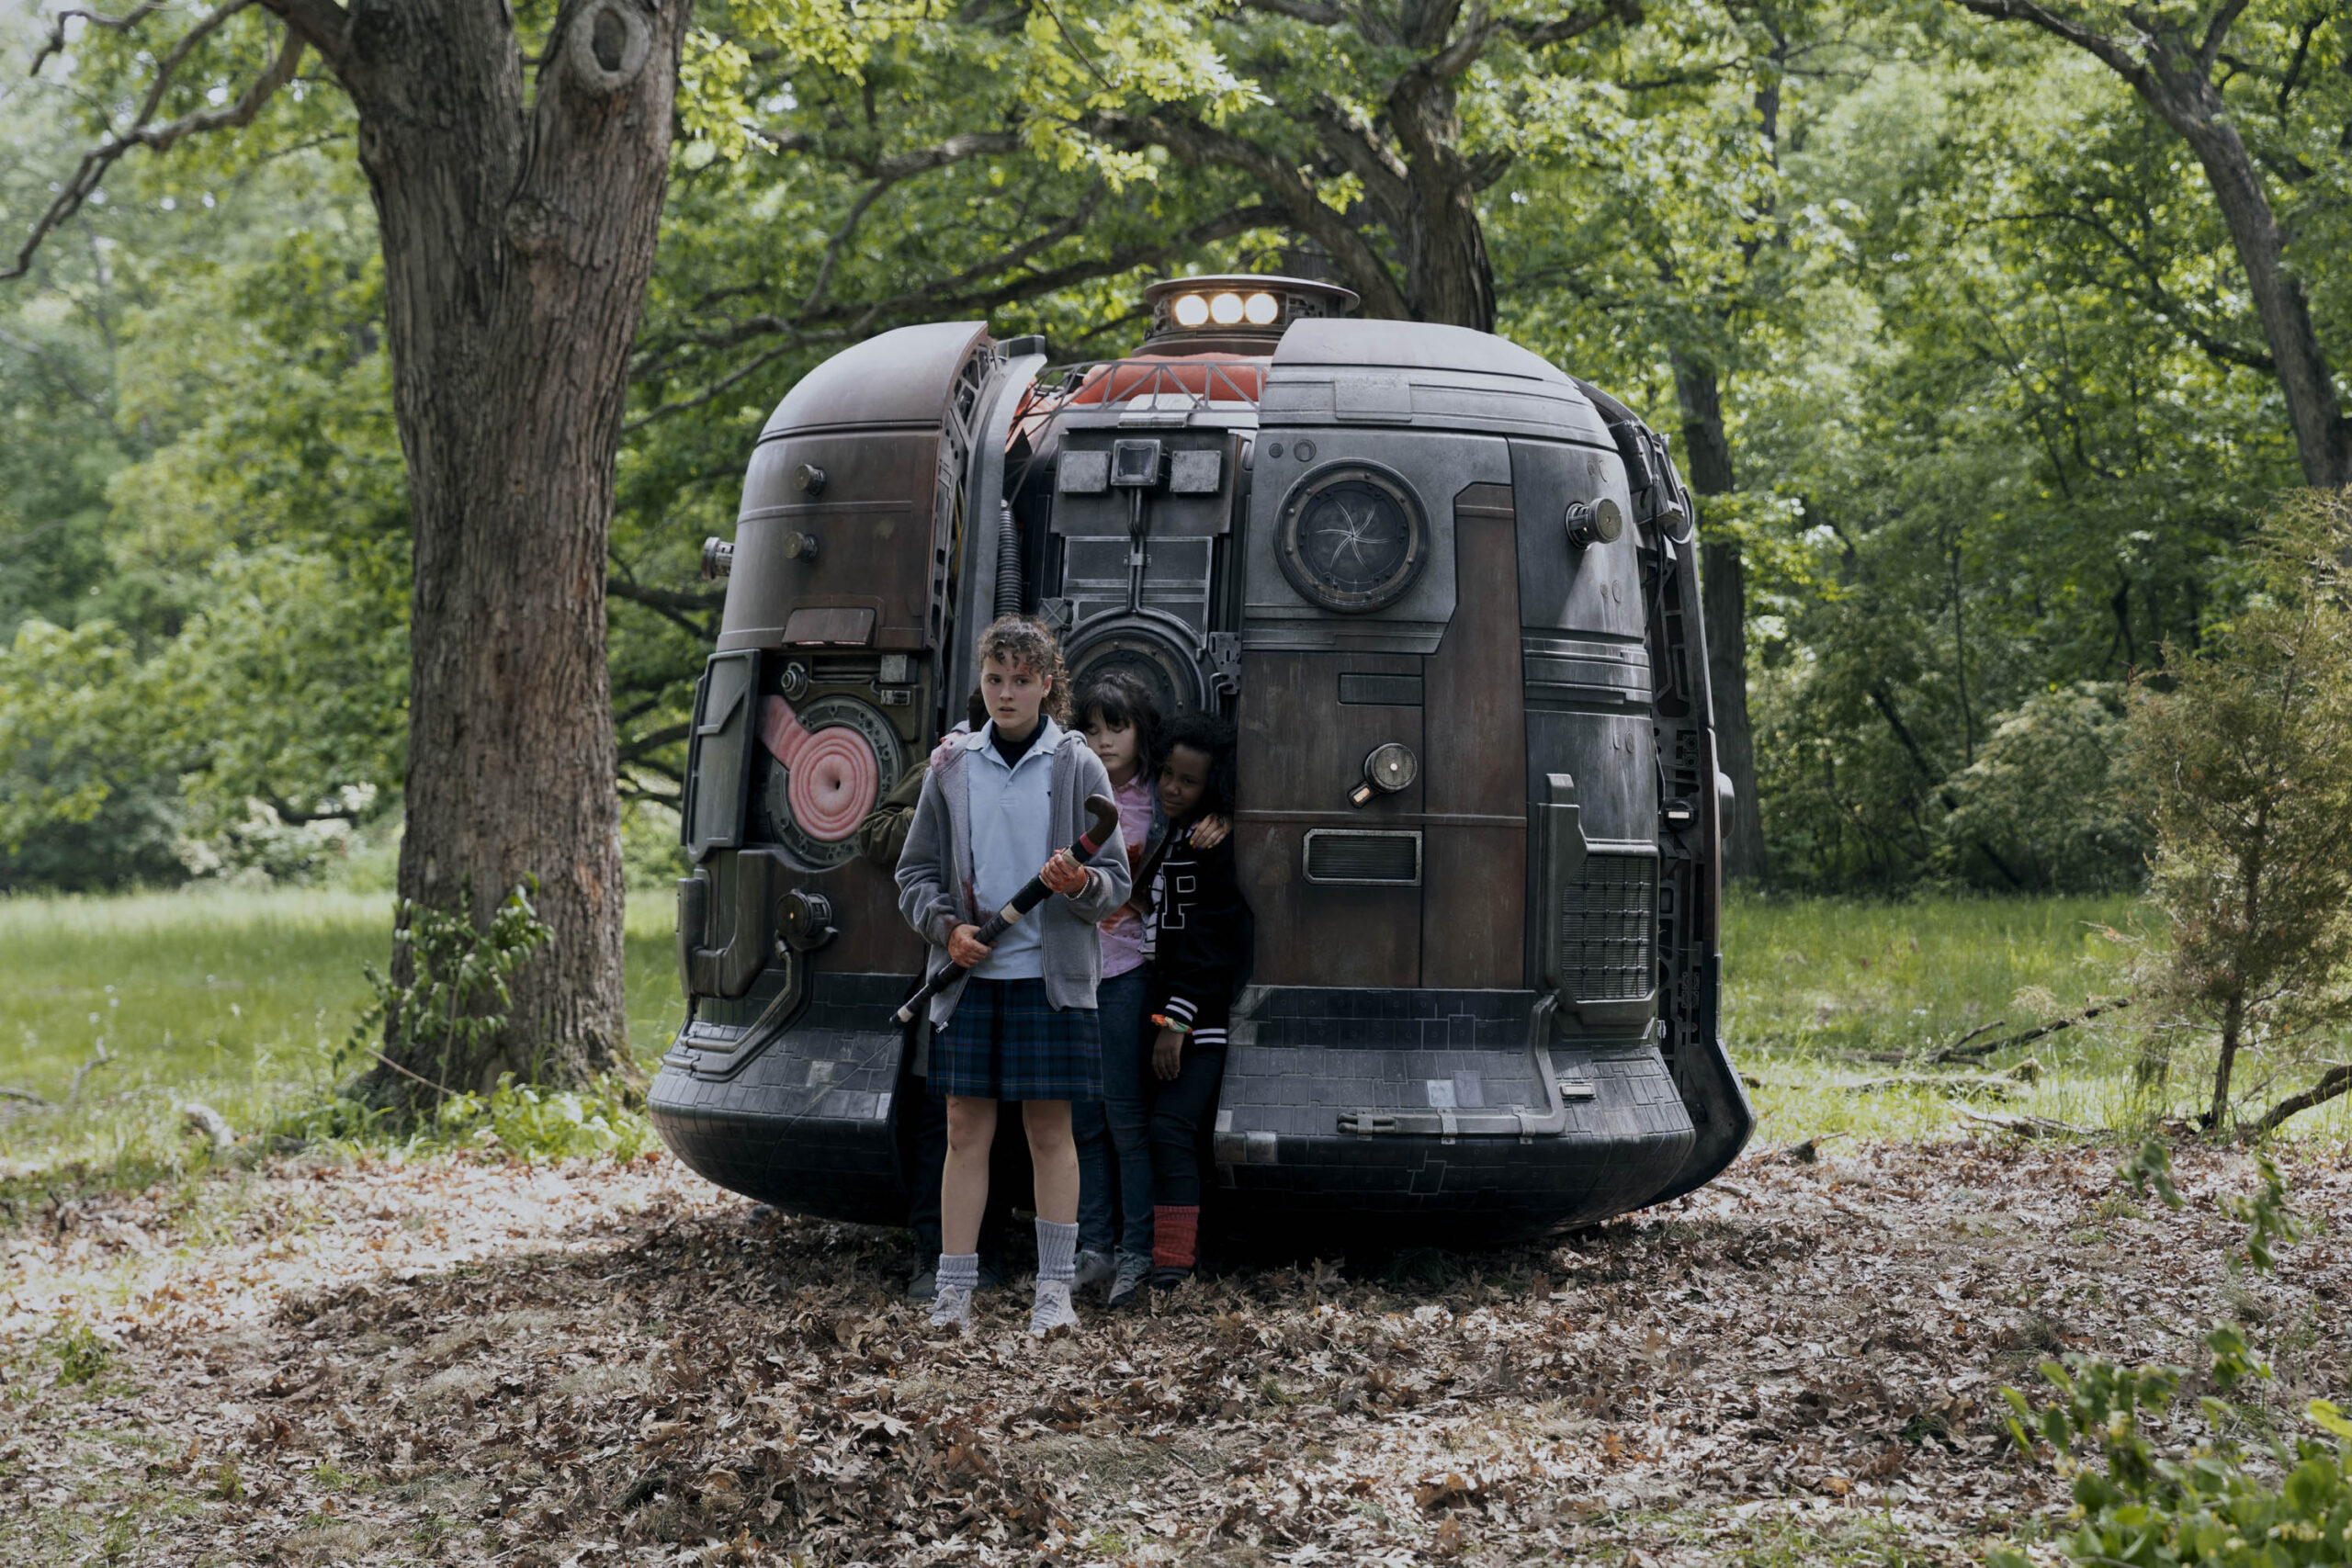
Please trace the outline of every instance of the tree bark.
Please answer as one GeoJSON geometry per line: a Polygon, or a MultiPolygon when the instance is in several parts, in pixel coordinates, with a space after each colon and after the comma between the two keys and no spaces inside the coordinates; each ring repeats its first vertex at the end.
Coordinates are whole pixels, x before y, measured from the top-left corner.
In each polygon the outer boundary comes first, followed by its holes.
{"type": "Polygon", "coordinates": [[[1967,9],[1994,18],[2021,20],[2092,54],[2129,84],[2190,147],[2200,162],[2247,276],[2289,414],[2306,482],[2318,489],[2352,485],[2352,427],[2343,415],[2325,355],[2312,325],[2306,293],[2285,258],[2290,237],[2278,223],[2258,171],[2233,125],[2212,73],[2230,28],[2245,7],[2243,2],[2223,5],[2198,39],[2188,37],[2180,19],[2134,16],[2134,31],[2129,40],[2107,36],[2058,8],[2031,0],[1956,0],[1967,9]]]}
{"type": "MultiPolygon", "coordinates": [[[[689,6],[640,0],[570,0],[559,14],[532,90],[502,0],[365,0],[351,10],[339,72],[359,113],[358,150],[380,220],[396,417],[407,460],[413,513],[410,732],[399,893],[419,904],[448,909],[469,891],[476,919],[486,922],[505,892],[528,880],[553,942],[515,976],[507,1027],[440,1079],[453,1089],[487,1089],[502,1071],[561,1080],[630,1067],[623,999],[622,902],[614,728],[605,660],[606,552],[628,355],[650,273],[667,169],[677,67],[689,6]]],[[[408,1081],[379,1066],[373,1088],[388,1100],[409,1099],[408,1081]]]]}
{"type": "Polygon", "coordinates": [[[1747,691],[1744,559],[1737,538],[1718,529],[1709,529],[1707,498],[1728,494],[1736,487],[1723,415],[1719,381],[1713,366],[1679,350],[1671,355],[1681,414],[1690,484],[1700,506],[1702,605],[1719,765],[1734,784],[1734,803],[1726,823],[1724,871],[1726,879],[1759,880],[1764,874],[1765,858],[1747,691]]]}
{"type": "Polygon", "coordinates": [[[2208,1130],[2217,1133],[2222,1129],[2228,1113],[2230,1090],[2235,1058],[2242,1042],[2244,1021],[2243,994],[2233,994],[2225,1002],[2211,1101],[2203,1123],[2208,1130]]]}
{"type": "Polygon", "coordinates": [[[2198,155],[2247,276],[2286,403],[2306,482],[2318,489],[2352,485],[2352,428],[2342,413],[2326,358],[2312,321],[2306,292],[2285,259],[2289,237],[2277,221],[2250,153],[2226,114],[2219,91],[2202,73],[2161,82],[2147,96],[2198,155]]]}

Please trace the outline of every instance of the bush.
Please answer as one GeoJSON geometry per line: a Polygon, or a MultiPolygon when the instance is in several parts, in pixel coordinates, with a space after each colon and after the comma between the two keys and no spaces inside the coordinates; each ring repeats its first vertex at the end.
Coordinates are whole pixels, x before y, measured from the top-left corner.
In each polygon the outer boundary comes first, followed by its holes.
{"type": "MultiPolygon", "coordinates": [[[[2239,1412],[2222,1398],[2200,1398],[2209,1439],[2182,1452],[2167,1452],[2151,1439],[2146,1427],[2173,1403],[2187,1375],[2181,1368],[2155,1364],[2130,1370],[2113,1362],[2072,1353],[2040,1369],[2060,1397],[2037,1411],[2021,1392],[2007,1387],[2011,1438],[2030,1461],[2045,1442],[2060,1472],[2071,1477],[2076,1515],[2072,1530],[2057,1545],[2070,1562],[2154,1568],[2209,1564],[2215,1568],[2273,1568],[2352,1561],[2352,1423],[2329,1401],[2312,1401],[2305,1414],[2334,1443],[2307,1437],[2268,1444],[2272,1473],[2256,1474],[2227,1432],[2240,1422],[2239,1412]],[[2076,1456],[2097,1455],[2096,1466],[2076,1456]]],[[[2250,1225],[2243,1261],[2259,1271],[2271,1267],[2271,1242],[2293,1240],[2299,1227],[2286,1208],[2284,1183],[2265,1157],[2258,1191],[2226,1207],[2250,1225]]],[[[2215,1385],[2223,1395],[2270,1378],[2235,1327],[2223,1324],[2206,1335],[2215,1385]]],[[[2170,1182],[2168,1156],[2162,1144],[2150,1142],[2122,1174],[2177,1211],[2183,1202],[2170,1182]]],[[[2012,1547],[1995,1547],[1987,1554],[1988,1568],[2031,1568],[2030,1560],[2012,1547]]]]}
{"type": "Polygon", "coordinates": [[[579,1089],[545,1089],[516,1083],[506,1074],[490,1095],[459,1094],[438,1108],[431,1127],[432,1138],[443,1145],[526,1160],[609,1155],[625,1161],[654,1146],[654,1134],[637,1106],[635,1093],[625,1082],[607,1074],[579,1089]]]}
{"type": "Polygon", "coordinates": [[[2167,920],[2169,942],[2147,963],[2143,989],[2162,1005],[2158,1013],[2219,1037],[2207,1128],[2222,1131],[2233,1115],[2232,1087],[2240,1052],[2262,1049],[2276,1057],[2341,1015],[2352,994],[2345,980],[2352,952],[2352,612],[2344,561],[2352,546],[2352,501],[2333,492],[2311,495],[2275,516],[2256,541],[2267,593],[2201,650],[2166,649],[2165,683],[2143,682],[2135,693],[2130,763],[2156,837],[2150,895],[2167,920]]]}
{"type": "Polygon", "coordinates": [[[1939,825],[1944,857],[1958,868],[1973,874],[1970,862],[1981,856],[2001,881],[2023,890],[2103,891],[2136,884],[2143,871],[2146,827],[2130,808],[2117,774],[2126,731],[2123,689],[2116,683],[2086,682],[2030,696],[2016,709],[1998,716],[1973,764],[1947,781],[1944,795],[1954,806],[1939,825]]]}
{"type": "Polygon", "coordinates": [[[432,1115],[398,1134],[391,1111],[347,1094],[337,1094],[286,1112],[269,1128],[269,1145],[283,1149],[306,1146],[388,1147],[404,1156],[448,1152],[526,1162],[607,1155],[621,1161],[634,1158],[658,1143],[633,1089],[619,1077],[602,1077],[577,1089],[548,1089],[520,1084],[505,1074],[489,1094],[458,1093],[443,1101],[432,1115]]]}
{"type": "Polygon", "coordinates": [[[387,978],[369,964],[362,967],[375,999],[362,1013],[337,1058],[371,1057],[387,1070],[375,1080],[396,1104],[413,1104],[428,1089],[437,1108],[455,1097],[449,1084],[454,1069],[476,1055],[478,1046],[504,1029],[512,996],[508,980],[553,934],[528,900],[531,887],[519,885],[505,897],[486,928],[474,923],[470,886],[462,889],[455,910],[437,909],[403,897],[396,906],[395,947],[411,971],[406,981],[387,978]],[[379,1052],[371,1042],[381,1037],[385,1048],[379,1052]]]}

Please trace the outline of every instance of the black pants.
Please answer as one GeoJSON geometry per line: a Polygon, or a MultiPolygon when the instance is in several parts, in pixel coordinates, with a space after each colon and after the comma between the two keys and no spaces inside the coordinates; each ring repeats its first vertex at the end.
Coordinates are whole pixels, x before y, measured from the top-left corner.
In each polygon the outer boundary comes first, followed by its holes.
{"type": "MultiPolygon", "coordinates": [[[[908,1224],[914,1234],[918,1268],[930,1268],[943,1250],[942,1194],[944,1164],[948,1145],[945,1098],[928,1091],[926,1079],[910,1079],[913,1089],[915,1159],[908,1224]]],[[[983,1215],[978,1251],[992,1259],[1001,1258],[1005,1249],[1013,1197],[1026,1190],[1000,1169],[992,1168],[989,1201],[983,1215]]],[[[1008,1163],[996,1157],[1009,1140],[999,1138],[992,1151],[991,1168],[1008,1163]]]]}
{"type": "Polygon", "coordinates": [[[1198,1142],[1202,1122],[1218,1090],[1226,1061],[1225,1051],[1185,1050],[1178,1077],[1171,1081],[1159,1078],[1147,1065],[1146,1077],[1152,1094],[1149,1122],[1154,1204],[1174,1207],[1197,1207],[1201,1201],[1201,1172],[1198,1142]]]}

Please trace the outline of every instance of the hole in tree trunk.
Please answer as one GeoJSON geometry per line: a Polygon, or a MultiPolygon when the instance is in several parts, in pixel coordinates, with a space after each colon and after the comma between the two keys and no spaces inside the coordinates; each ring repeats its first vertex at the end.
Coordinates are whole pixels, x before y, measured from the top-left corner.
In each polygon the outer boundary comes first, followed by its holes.
{"type": "Polygon", "coordinates": [[[591,40],[592,51],[599,65],[607,73],[618,73],[623,67],[628,39],[627,23],[614,8],[607,6],[599,10],[594,18],[591,40]]]}

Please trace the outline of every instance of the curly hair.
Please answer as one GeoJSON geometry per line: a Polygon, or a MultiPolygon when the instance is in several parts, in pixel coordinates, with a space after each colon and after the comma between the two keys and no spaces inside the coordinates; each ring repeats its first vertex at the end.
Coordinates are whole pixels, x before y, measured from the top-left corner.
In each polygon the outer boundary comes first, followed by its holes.
{"type": "Polygon", "coordinates": [[[993,659],[1012,670],[1023,671],[1050,683],[1040,711],[1067,725],[1071,711],[1068,675],[1057,642],[1052,631],[1040,621],[1021,615],[1007,615],[990,622],[979,636],[978,656],[981,662],[993,659]]]}
{"type": "Polygon", "coordinates": [[[1197,710],[1186,710],[1174,716],[1160,738],[1160,756],[1163,761],[1179,746],[1199,752],[1210,760],[1206,787],[1194,815],[1218,814],[1231,816],[1237,806],[1237,743],[1234,727],[1227,721],[1197,710]]]}

